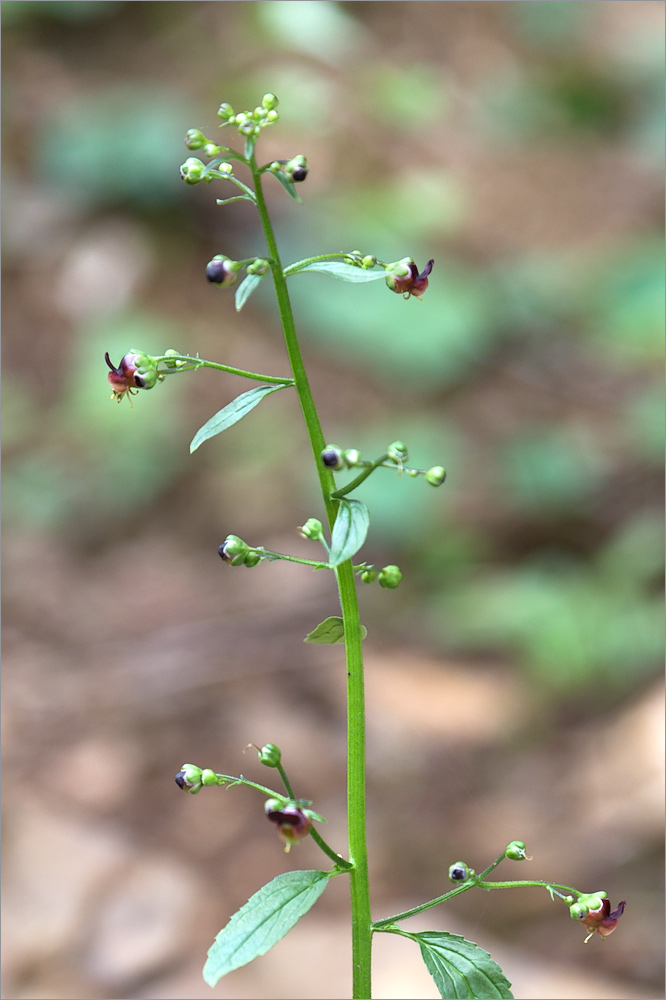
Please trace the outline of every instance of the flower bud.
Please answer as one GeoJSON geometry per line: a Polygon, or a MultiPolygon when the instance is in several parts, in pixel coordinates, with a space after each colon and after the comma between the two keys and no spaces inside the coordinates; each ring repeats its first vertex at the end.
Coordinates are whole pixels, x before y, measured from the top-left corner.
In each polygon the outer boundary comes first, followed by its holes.
{"type": "MultiPolygon", "coordinates": [[[[165,360],[166,366],[171,369],[180,367],[184,366],[187,362],[180,360],[165,360]]],[[[170,358],[174,356],[177,357],[182,353],[174,349],[169,349],[165,351],[165,356],[170,358]]]]}
{"type": "Polygon", "coordinates": [[[222,255],[216,255],[208,264],[206,268],[206,276],[209,282],[217,284],[222,287],[228,287],[236,283],[238,279],[238,272],[242,266],[235,261],[227,259],[222,255]]]}
{"type": "Polygon", "coordinates": [[[175,777],[176,782],[180,788],[192,794],[196,794],[202,786],[202,770],[196,766],[191,764],[184,764],[182,768],[175,777]]]}
{"type": "Polygon", "coordinates": [[[444,481],[446,477],[446,470],[441,466],[435,466],[428,470],[425,475],[427,482],[434,486],[440,486],[444,481]]]}
{"type": "Polygon", "coordinates": [[[202,771],[201,777],[201,781],[204,786],[212,786],[218,784],[217,777],[216,773],[212,769],[208,768],[202,771]]]}
{"type": "Polygon", "coordinates": [[[461,882],[466,880],[470,874],[470,870],[465,862],[458,861],[450,866],[448,876],[451,881],[456,882],[461,882]]]}
{"type": "Polygon", "coordinates": [[[301,182],[307,177],[308,171],[307,162],[304,156],[300,154],[290,160],[285,164],[283,169],[286,176],[291,180],[295,182],[301,182]]]}
{"type": "Polygon", "coordinates": [[[268,271],[270,266],[268,261],[262,258],[258,258],[248,265],[247,270],[247,274],[265,275],[268,271]]]}
{"type": "Polygon", "coordinates": [[[323,527],[322,522],[315,518],[309,518],[304,525],[298,528],[301,535],[306,538],[312,540],[319,540],[323,538],[323,527]]]}
{"type": "Polygon", "coordinates": [[[295,802],[288,802],[275,808],[277,800],[271,799],[265,803],[266,815],[270,821],[276,823],[278,827],[278,834],[285,844],[285,852],[289,853],[291,846],[297,843],[310,832],[312,824],[310,819],[303,810],[295,802]]]}
{"type": "Polygon", "coordinates": [[[328,445],[321,455],[321,460],[326,467],[337,471],[345,467],[345,464],[342,451],[335,445],[328,445]]]}
{"type": "Polygon", "coordinates": [[[378,574],[376,570],[371,566],[367,566],[361,573],[360,577],[362,581],[367,584],[371,584],[376,579],[378,574]]]}
{"type": "Polygon", "coordinates": [[[261,763],[268,767],[275,768],[281,763],[281,752],[279,747],[272,743],[268,743],[261,748],[258,752],[258,757],[261,763]]]}
{"type": "Polygon", "coordinates": [[[180,177],[188,184],[193,185],[199,183],[202,179],[203,174],[206,169],[205,165],[199,158],[190,157],[180,166],[180,177]]]}
{"type": "Polygon", "coordinates": [[[375,266],[377,262],[377,258],[373,255],[366,255],[361,261],[363,268],[367,269],[371,269],[375,266]]]}
{"type": "Polygon", "coordinates": [[[219,156],[223,148],[212,142],[207,142],[202,149],[203,155],[204,155],[210,158],[217,156],[219,156]]]}
{"type": "Polygon", "coordinates": [[[188,130],[185,137],[185,146],[190,150],[195,150],[200,148],[205,145],[208,141],[206,137],[199,129],[194,128],[188,130]]]}
{"type": "Polygon", "coordinates": [[[352,467],[359,464],[361,460],[361,453],[356,449],[346,449],[343,453],[343,458],[347,467],[352,467]]]}
{"type": "Polygon", "coordinates": [[[263,557],[260,553],[253,550],[250,550],[243,561],[243,563],[247,568],[251,568],[257,565],[261,562],[263,557]]]}
{"type": "Polygon", "coordinates": [[[390,589],[394,589],[398,587],[403,577],[402,573],[397,565],[392,564],[385,567],[380,571],[378,579],[379,585],[384,588],[390,589]]]}
{"type": "Polygon", "coordinates": [[[233,109],[230,104],[225,102],[220,105],[217,112],[217,116],[226,121],[233,117],[234,113],[233,109]]]}
{"type": "Polygon", "coordinates": [[[506,858],[517,861],[526,860],[531,860],[527,858],[525,842],[515,840],[508,844],[504,853],[506,858]]]}
{"type": "Polygon", "coordinates": [[[272,111],[278,106],[279,102],[277,96],[271,93],[268,93],[263,96],[262,101],[262,107],[267,111],[272,111]]]}
{"type": "Polygon", "coordinates": [[[223,560],[233,566],[238,566],[244,563],[250,551],[250,547],[241,539],[237,535],[229,534],[218,550],[219,554],[223,560]]]}
{"type": "Polygon", "coordinates": [[[401,441],[395,441],[388,446],[387,451],[390,460],[397,464],[401,464],[408,460],[408,450],[406,445],[401,441]]]}

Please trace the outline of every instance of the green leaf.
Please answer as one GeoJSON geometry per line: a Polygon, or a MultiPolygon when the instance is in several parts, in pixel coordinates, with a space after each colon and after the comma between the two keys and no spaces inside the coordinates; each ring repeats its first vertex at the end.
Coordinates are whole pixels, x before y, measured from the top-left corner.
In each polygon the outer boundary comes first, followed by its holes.
{"type": "Polygon", "coordinates": [[[306,870],[283,873],[264,886],[247,901],[231,918],[228,923],[220,932],[209,950],[203,973],[204,981],[213,988],[224,975],[264,954],[283,938],[298,921],[315,903],[326,887],[331,873],[317,870],[306,870]]]}
{"type": "Polygon", "coordinates": [[[315,261],[300,267],[293,265],[285,270],[286,276],[309,271],[326,273],[342,281],[358,283],[375,281],[386,277],[385,269],[369,270],[340,261],[315,261]]]}
{"type": "MultiPolygon", "coordinates": [[[[343,618],[339,616],[330,616],[319,624],[314,630],[307,635],[304,641],[313,643],[324,644],[331,644],[344,643],[344,631],[343,618]]],[[[361,625],[361,634],[364,639],[367,635],[367,629],[361,625]]]]}
{"type": "Polygon", "coordinates": [[[279,384],[275,385],[260,385],[238,396],[230,403],[211,417],[196,433],[190,445],[190,453],[194,452],[203,442],[229,428],[239,421],[267,395],[271,393],[287,387],[287,385],[279,384]]]}
{"type": "Polygon", "coordinates": [[[332,532],[329,561],[332,566],[336,566],[350,558],[361,548],[365,541],[369,526],[369,513],[366,505],[357,500],[343,500],[340,503],[335,523],[332,532]]]}
{"type": "Polygon", "coordinates": [[[255,274],[248,274],[241,284],[237,287],[235,295],[235,302],[236,310],[240,311],[249,297],[254,291],[262,279],[263,275],[255,274]]]}
{"type": "Polygon", "coordinates": [[[281,171],[275,173],[271,173],[281,184],[290,196],[295,200],[302,203],[302,200],[296,191],[294,183],[281,171]]]}
{"type": "Polygon", "coordinates": [[[442,932],[433,931],[409,934],[419,945],[424,962],[433,979],[441,997],[449,1000],[512,1000],[513,996],[510,990],[510,984],[497,964],[484,949],[460,936],[442,932]]]}

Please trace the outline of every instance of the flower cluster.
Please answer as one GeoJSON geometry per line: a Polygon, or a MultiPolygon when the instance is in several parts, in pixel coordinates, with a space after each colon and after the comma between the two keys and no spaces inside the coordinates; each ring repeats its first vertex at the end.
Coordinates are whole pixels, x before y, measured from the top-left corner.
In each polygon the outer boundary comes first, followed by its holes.
{"type": "Polygon", "coordinates": [[[231,105],[225,102],[220,105],[217,112],[218,117],[222,120],[222,125],[236,125],[240,134],[246,137],[255,137],[259,135],[261,129],[278,121],[280,116],[276,110],[279,100],[274,94],[269,93],[264,95],[261,105],[248,112],[235,112],[231,105]]]}

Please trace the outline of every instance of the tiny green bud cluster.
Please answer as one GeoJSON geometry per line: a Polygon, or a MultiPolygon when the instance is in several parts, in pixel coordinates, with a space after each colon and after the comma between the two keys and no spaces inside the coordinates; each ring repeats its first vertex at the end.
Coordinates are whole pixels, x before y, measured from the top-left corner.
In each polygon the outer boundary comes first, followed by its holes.
{"type": "Polygon", "coordinates": [[[380,586],[387,589],[396,589],[404,577],[398,566],[393,564],[386,566],[379,572],[378,581],[380,586]]]}
{"type": "Polygon", "coordinates": [[[219,107],[217,113],[223,125],[236,125],[240,134],[246,137],[257,137],[262,128],[274,123],[280,118],[276,109],[279,103],[278,98],[273,94],[269,93],[264,95],[261,105],[250,111],[236,113],[230,104],[224,102],[219,107]]]}
{"type": "Polygon", "coordinates": [[[345,468],[352,468],[362,464],[362,459],[361,452],[356,449],[342,449],[335,445],[327,445],[325,449],[321,454],[321,459],[323,464],[334,471],[339,471],[345,468]]]}
{"type": "Polygon", "coordinates": [[[244,565],[249,568],[255,566],[261,561],[263,557],[260,552],[252,548],[245,542],[236,535],[230,534],[219,548],[218,552],[222,559],[230,565],[235,566],[244,565]]]}

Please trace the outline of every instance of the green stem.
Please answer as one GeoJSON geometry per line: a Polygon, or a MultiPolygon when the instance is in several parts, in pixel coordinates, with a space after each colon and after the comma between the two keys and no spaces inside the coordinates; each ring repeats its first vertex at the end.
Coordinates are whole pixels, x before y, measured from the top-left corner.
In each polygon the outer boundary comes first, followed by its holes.
{"type": "Polygon", "coordinates": [[[384,455],[370,464],[353,480],[345,486],[335,491],[332,495],[332,499],[338,499],[343,497],[351,492],[359,486],[373,471],[384,463],[389,455],[384,455]]]}
{"type": "Polygon", "coordinates": [[[324,840],[318,832],[313,826],[310,831],[310,836],[325,854],[331,859],[342,869],[346,871],[351,871],[354,867],[352,862],[347,861],[334,851],[324,840]]]}
{"type": "Polygon", "coordinates": [[[418,914],[447,901],[457,895],[476,887],[487,890],[531,886],[543,887],[561,896],[564,893],[568,895],[572,894],[576,896],[580,895],[579,891],[563,885],[537,880],[526,880],[499,882],[486,882],[478,877],[472,877],[459,886],[436,898],[411,909],[373,923],[373,930],[378,931],[385,930],[397,922],[418,914]]]}
{"type": "MultiPolygon", "coordinates": [[[[352,559],[335,568],[344,624],[347,675],[348,731],[348,821],[349,857],[354,866],[350,871],[350,882],[352,921],[352,968],[354,1000],[368,1000],[371,996],[371,927],[365,815],[365,731],[364,684],[360,622],[352,559]]],[[[321,461],[320,456],[325,447],[325,441],[307,377],[298,341],[287,287],[272,226],[263,194],[260,172],[253,154],[249,160],[255,186],[256,201],[268,249],[287,353],[308,433],[330,529],[336,518],[338,503],[331,498],[335,485],[332,473],[321,461]]]]}
{"type": "Polygon", "coordinates": [[[226,372],[246,378],[271,384],[291,385],[295,382],[290,378],[270,376],[241,369],[230,366],[185,355],[166,355],[154,357],[154,362],[158,364],[179,361],[187,363],[187,368],[176,368],[159,372],[163,375],[175,374],[187,370],[195,370],[199,368],[208,368],[226,372]]]}
{"type": "Polygon", "coordinates": [[[295,799],[295,796],[293,790],[281,763],[276,764],[279,773],[281,777],[288,795],[289,795],[290,799],[295,799]]]}

